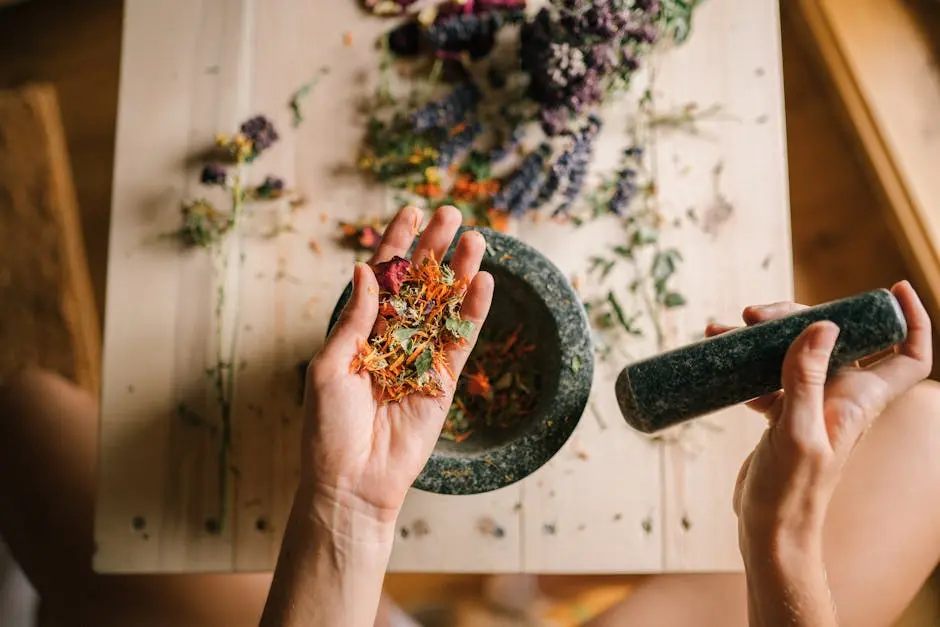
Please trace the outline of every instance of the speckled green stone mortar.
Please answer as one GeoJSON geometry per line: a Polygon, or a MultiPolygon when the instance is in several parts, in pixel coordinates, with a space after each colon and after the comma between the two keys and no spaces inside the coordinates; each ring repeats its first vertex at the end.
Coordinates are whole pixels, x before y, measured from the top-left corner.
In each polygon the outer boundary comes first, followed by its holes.
{"type": "MultiPolygon", "coordinates": [[[[443,494],[463,495],[492,491],[521,480],[547,463],[569,438],[585,409],[592,385],[594,366],[593,349],[587,318],[580,300],[565,276],[541,253],[513,237],[484,228],[473,228],[485,236],[487,247],[481,266],[495,277],[494,303],[484,327],[495,326],[510,332],[521,326],[520,339],[535,346],[533,363],[537,364],[540,396],[535,411],[510,428],[490,427],[478,428],[469,440],[459,443],[441,439],[414,485],[418,489],[443,494]]],[[[351,293],[351,283],[339,298],[328,327],[333,327],[351,293]]],[[[445,259],[449,258],[459,237],[468,227],[460,229],[445,259]]]]}
{"type": "Polygon", "coordinates": [[[785,317],[738,329],[632,364],[622,371],[616,384],[616,395],[625,420],[633,428],[646,433],[653,433],[725,407],[740,403],[780,389],[782,364],[789,346],[804,329],[814,322],[830,320],[841,328],[830,362],[831,371],[900,343],[907,336],[907,325],[899,304],[888,290],[881,289],[805,309],[785,317]]]}

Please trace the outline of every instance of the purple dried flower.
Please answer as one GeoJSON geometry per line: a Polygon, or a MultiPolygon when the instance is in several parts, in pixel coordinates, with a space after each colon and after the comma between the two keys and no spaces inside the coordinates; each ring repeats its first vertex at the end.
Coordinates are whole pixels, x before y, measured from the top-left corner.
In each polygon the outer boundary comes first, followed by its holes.
{"type": "Polygon", "coordinates": [[[611,212],[619,216],[623,215],[633,199],[637,191],[636,178],[636,172],[631,169],[627,168],[620,171],[615,189],[609,203],[609,208],[611,212]]]}
{"type": "Polygon", "coordinates": [[[483,130],[482,125],[478,122],[474,122],[449,139],[448,141],[441,144],[439,148],[438,167],[446,169],[460,155],[469,150],[476,138],[483,130]]]}
{"type": "Polygon", "coordinates": [[[511,213],[518,214],[527,210],[533,206],[545,181],[545,161],[551,152],[551,148],[547,143],[543,143],[539,148],[528,155],[519,167],[510,177],[491,201],[493,208],[507,210],[511,213]]]}
{"type": "Polygon", "coordinates": [[[257,198],[266,199],[271,199],[278,198],[283,195],[285,188],[285,184],[283,179],[270,175],[268,175],[260,185],[255,189],[254,194],[257,198]]]}
{"type": "Polygon", "coordinates": [[[200,182],[205,185],[212,185],[225,186],[227,179],[227,171],[221,164],[214,163],[204,165],[200,175],[200,182]]]}
{"type": "Polygon", "coordinates": [[[451,128],[468,117],[476,108],[483,94],[472,81],[458,85],[448,96],[430,103],[418,110],[412,115],[412,121],[415,131],[420,133],[436,128],[451,128]]]}
{"type": "Polygon", "coordinates": [[[493,48],[497,31],[508,22],[521,20],[524,16],[521,12],[490,11],[485,13],[474,13],[453,15],[440,19],[427,30],[426,35],[432,47],[440,53],[450,53],[469,52],[472,58],[477,59],[486,56],[493,48]]]}
{"type": "Polygon", "coordinates": [[[266,117],[262,115],[258,115],[249,119],[241,125],[240,130],[243,134],[251,140],[254,149],[253,158],[274,144],[279,138],[273,123],[266,117]]]}
{"type": "Polygon", "coordinates": [[[635,40],[642,43],[654,43],[658,40],[659,32],[652,24],[643,24],[628,27],[624,33],[627,38],[635,40]]]}
{"type": "Polygon", "coordinates": [[[410,20],[393,29],[388,35],[388,41],[389,49],[395,54],[404,57],[413,57],[419,55],[421,50],[421,26],[417,20],[410,20]]]}

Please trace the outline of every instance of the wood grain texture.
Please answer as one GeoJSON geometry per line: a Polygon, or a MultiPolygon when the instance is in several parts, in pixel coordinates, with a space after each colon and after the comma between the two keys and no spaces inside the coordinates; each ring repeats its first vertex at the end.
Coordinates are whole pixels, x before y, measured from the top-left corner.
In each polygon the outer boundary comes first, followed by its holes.
{"type": "MultiPolygon", "coordinates": [[[[299,412],[294,364],[320,346],[330,309],[349,276],[352,256],[334,245],[335,220],[393,208],[385,193],[348,174],[363,129],[354,105],[371,90],[378,64],[371,42],[386,24],[362,17],[353,3],[337,3],[328,15],[300,0],[153,3],[137,0],[126,5],[108,284],[96,567],[101,572],[262,570],[272,566],[296,476],[299,412]],[[176,228],[180,201],[206,192],[197,186],[195,168],[186,165],[216,132],[229,131],[247,116],[262,112],[274,119],[284,139],[252,168],[251,178],[281,174],[310,198],[308,205],[291,218],[296,233],[268,239],[262,235],[291,212],[283,206],[257,212],[231,267],[229,302],[239,302],[237,374],[231,522],[220,536],[206,533],[204,522],[216,509],[215,439],[209,431],[180,423],[176,409],[181,400],[199,413],[213,411],[203,370],[214,351],[212,272],[207,256],[153,243],[155,235],[176,228]],[[294,88],[312,78],[323,64],[332,69],[304,104],[308,121],[291,132],[286,104],[294,88]],[[146,533],[130,524],[136,515],[147,519],[146,533]],[[323,256],[310,252],[308,239],[319,241],[323,256]],[[351,32],[353,46],[343,45],[343,32],[351,32]]],[[[611,383],[625,356],[598,365],[591,406],[570,441],[546,467],[523,481],[493,493],[466,498],[411,493],[400,521],[403,532],[392,554],[391,570],[447,571],[644,572],[740,569],[729,495],[738,466],[763,425],[735,409],[699,424],[680,444],[651,443],[630,431],[618,416],[611,383]],[[504,529],[502,538],[481,531],[490,520],[504,529]]],[[[660,208],[668,218],[734,208],[726,222],[709,234],[692,225],[669,232],[687,259],[678,278],[691,305],[669,315],[664,328],[667,346],[698,338],[708,318],[734,319],[749,302],[792,297],[778,17],[774,1],[712,0],[700,9],[691,42],[654,63],[652,86],[657,109],[671,110],[690,101],[721,105],[726,114],[695,137],[661,130],[652,145],[660,208]]],[[[523,222],[513,232],[546,253],[565,274],[583,274],[600,241],[615,242],[619,232],[603,221],[575,231],[554,224],[523,222]]],[[[598,146],[598,161],[610,165],[623,144],[615,129],[598,146]]],[[[657,350],[652,338],[623,347],[633,359],[657,350]]],[[[623,104],[606,112],[612,130],[631,112],[623,104]]],[[[585,296],[607,288],[587,286],[585,296]]],[[[624,286],[626,274],[610,278],[624,286]]]]}
{"type": "Polygon", "coordinates": [[[866,0],[858,2],[836,0],[795,2],[791,9],[794,20],[804,31],[825,72],[828,81],[861,149],[861,153],[885,202],[886,218],[900,244],[900,249],[934,318],[940,315],[940,185],[932,166],[940,156],[940,126],[936,113],[940,104],[940,80],[930,36],[909,2],[866,0]]]}
{"type": "Polygon", "coordinates": [[[100,346],[99,323],[89,276],[71,171],[55,91],[50,84],[36,84],[16,90],[0,91],[0,322],[0,380],[27,366],[47,368],[70,378],[92,394],[98,394],[100,370],[100,346]]]}

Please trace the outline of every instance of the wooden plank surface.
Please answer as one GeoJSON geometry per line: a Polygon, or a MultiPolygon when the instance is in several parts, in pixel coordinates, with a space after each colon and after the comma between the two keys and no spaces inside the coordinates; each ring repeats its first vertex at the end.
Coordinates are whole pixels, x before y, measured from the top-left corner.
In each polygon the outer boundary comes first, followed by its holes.
{"type": "MultiPolygon", "coordinates": [[[[296,476],[299,421],[294,364],[320,346],[329,311],[349,275],[353,255],[334,247],[335,219],[392,209],[385,192],[342,174],[353,163],[362,127],[353,107],[375,80],[378,61],[370,44],[387,24],[361,16],[354,3],[336,3],[327,14],[300,0],[173,2],[130,1],[126,6],[108,285],[96,568],[104,572],[257,570],[271,568],[296,476]],[[282,133],[282,141],[253,166],[251,178],[280,174],[311,199],[291,220],[296,233],[264,239],[280,206],[253,219],[230,274],[231,299],[239,303],[237,374],[231,523],[218,535],[207,532],[205,522],[217,508],[215,445],[209,432],[180,423],[176,409],[181,399],[197,411],[212,406],[203,370],[214,351],[212,269],[206,256],[154,242],[155,235],[175,229],[181,200],[203,193],[188,162],[216,132],[226,132],[255,112],[271,116],[282,133]],[[291,132],[286,102],[293,90],[325,65],[332,69],[305,103],[307,122],[291,132]],[[324,254],[313,255],[306,242],[318,239],[324,254]],[[347,30],[354,45],[342,43],[347,30]]],[[[521,483],[473,498],[411,493],[399,523],[404,531],[393,552],[392,570],[588,572],[739,569],[729,495],[738,466],[762,425],[736,409],[691,427],[676,444],[653,443],[629,431],[617,413],[611,383],[626,356],[598,364],[591,407],[569,442],[547,466],[521,483]],[[488,520],[504,528],[502,539],[480,531],[488,520]]],[[[689,101],[721,105],[724,116],[704,125],[700,137],[658,130],[652,148],[661,210],[669,217],[683,217],[691,206],[699,215],[731,215],[708,234],[693,225],[669,233],[687,259],[678,278],[691,303],[665,320],[665,345],[693,340],[711,317],[733,320],[750,301],[790,298],[791,287],[778,17],[774,1],[709,0],[698,12],[691,42],[654,63],[651,86],[656,109],[671,110],[689,101]]],[[[618,231],[602,221],[579,230],[547,223],[519,223],[512,232],[540,248],[567,274],[584,274],[588,257],[601,241],[616,241],[618,231]]],[[[623,142],[615,130],[636,107],[624,103],[605,112],[611,129],[599,146],[599,162],[610,162],[623,142]]],[[[634,359],[658,350],[652,339],[622,347],[634,359]]]]}
{"type": "Polygon", "coordinates": [[[34,84],[15,90],[0,90],[0,259],[0,381],[23,368],[40,367],[52,370],[71,379],[94,395],[98,394],[100,371],[100,345],[99,322],[87,266],[76,198],[55,89],[50,84],[34,84]]]}

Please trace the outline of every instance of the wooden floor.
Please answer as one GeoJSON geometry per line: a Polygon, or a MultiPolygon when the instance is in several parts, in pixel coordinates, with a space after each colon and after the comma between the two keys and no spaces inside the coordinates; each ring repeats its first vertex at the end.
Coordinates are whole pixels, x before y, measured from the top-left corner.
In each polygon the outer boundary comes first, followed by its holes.
{"type": "MultiPolygon", "coordinates": [[[[794,32],[784,20],[784,65],[791,187],[792,230],[797,297],[801,302],[814,303],[888,284],[906,274],[898,250],[881,217],[879,207],[850,141],[828,101],[822,81],[817,77],[794,32]]],[[[82,216],[91,272],[99,312],[103,307],[122,13],[122,0],[46,0],[29,2],[10,9],[0,9],[0,88],[32,80],[50,80],[58,87],[82,216]]],[[[477,577],[398,576],[391,584],[392,591],[404,601],[422,601],[480,589],[477,577]]]]}

